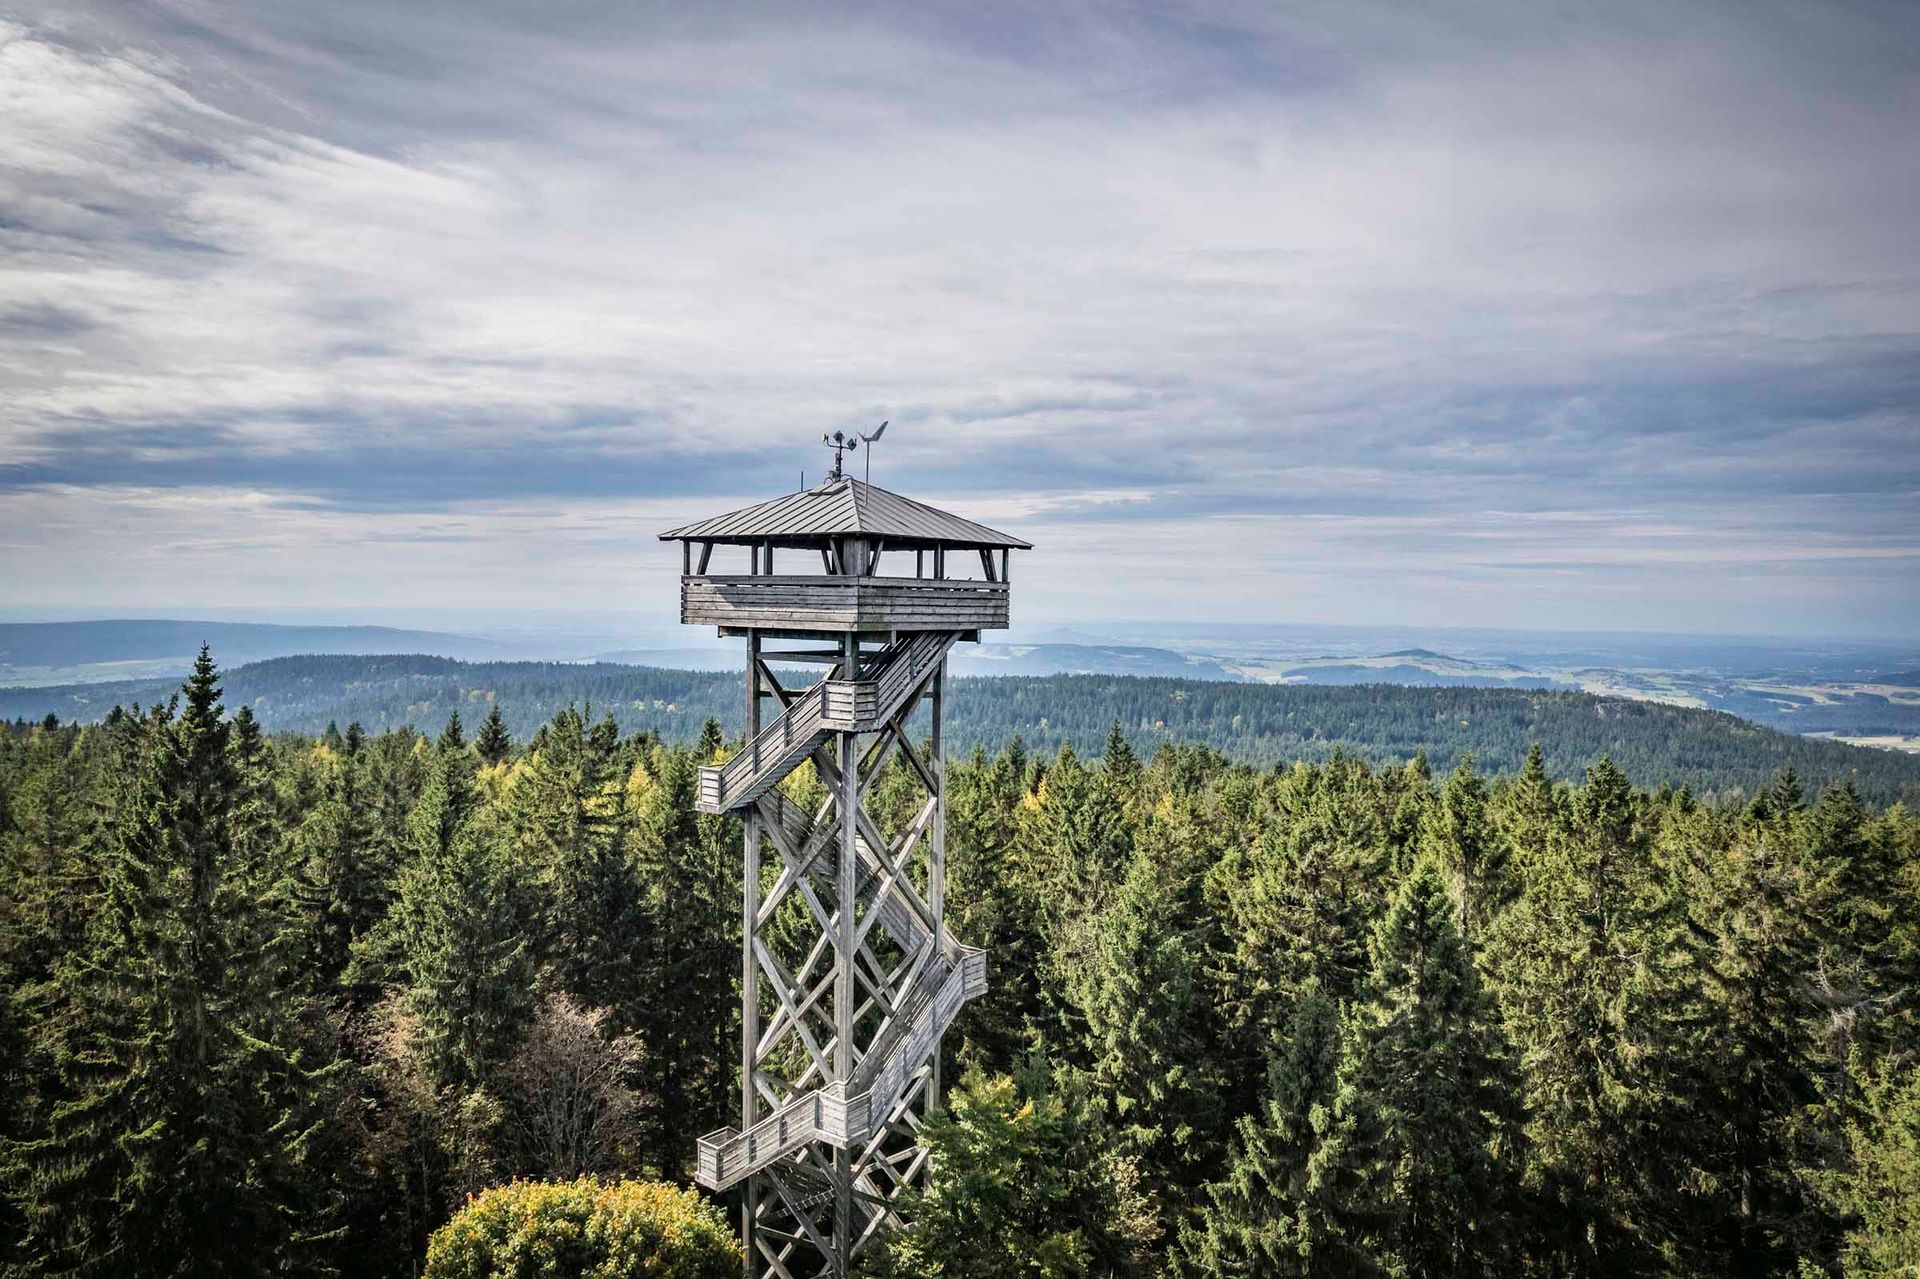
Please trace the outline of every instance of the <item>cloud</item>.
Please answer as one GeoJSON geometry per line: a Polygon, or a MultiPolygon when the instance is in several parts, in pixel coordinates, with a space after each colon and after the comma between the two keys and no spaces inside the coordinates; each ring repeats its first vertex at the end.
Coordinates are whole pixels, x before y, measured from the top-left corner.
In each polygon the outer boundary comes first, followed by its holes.
{"type": "Polygon", "coordinates": [[[668,522],[781,490],[824,469],[818,431],[891,416],[875,479],[1015,523],[1037,542],[1046,621],[1163,609],[1381,621],[1807,629],[1794,601],[1820,600],[1816,628],[1909,630],[1920,621],[1920,229],[1920,81],[1894,52],[1915,25],[1893,10],[1759,5],[1546,10],[1484,3],[1438,17],[1420,6],[947,8],[691,12],[678,7],[329,5],[188,3],[50,8],[0,28],[0,506],[33,533],[39,577],[8,569],[12,596],[111,599],[97,568],[122,503],[150,546],[203,557],[206,583],[230,583],[276,546],[275,521],[381,554],[343,556],[316,594],[348,604],[381,596],[391,537],[474,558],[549,567],[511,592],[529,606],[566,598],[550,570],[586,512],[660,511],[668,522]],[[225,508],[247,537],[167,536],[225,508]]]}

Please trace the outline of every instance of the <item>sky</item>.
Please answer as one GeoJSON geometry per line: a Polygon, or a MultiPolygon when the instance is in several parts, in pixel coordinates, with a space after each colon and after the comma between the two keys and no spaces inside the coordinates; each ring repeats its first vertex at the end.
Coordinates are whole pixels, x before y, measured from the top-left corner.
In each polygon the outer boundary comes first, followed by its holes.
{"type": "Polygon", "coordinates": [[[873,480],[1035,542],[1014,570],[1015,618],[1031,626],[1123,618],[1880,636],[1920,633],[1920,6],[1899,2],[1158,4],[681,5],[310,0],[0,3],[0,612],[41,616],[321,616],[340,621],[580,611],[670,620],[678,555],[656,532],[820,479],[822,431],[893,423],[873,458],[873,480]]]}

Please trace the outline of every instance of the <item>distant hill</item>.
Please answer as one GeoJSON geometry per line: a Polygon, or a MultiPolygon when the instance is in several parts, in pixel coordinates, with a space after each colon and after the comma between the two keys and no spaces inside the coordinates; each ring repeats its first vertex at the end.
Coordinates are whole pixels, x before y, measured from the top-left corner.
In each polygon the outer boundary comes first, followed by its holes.
{"type": "MultiPolygon", "coordinates": [[[[1382,683],[1413,687],[1450,687],[1548,689],[1566,686],[1564,682],[1537,675],[1505,676],[1473,672],[1453,673],[1406,663],[1386,665],[1364,665],[1349,663],[1332,663],[1291,669],[1284,673],[1289,681],[1318,685],[1349,685],[1369,683],[1382,683]]],[[[1410,653],[1387,656],[1411,656],[1410,653]]]]}
{"type": "Polygon", "coordinates": [[[960,675],[1046,675],[1069,674],[1164,676],[1185,679],[1239,680],[1245,677],[1234,674],[1212,658],[1193,656],[1160,647],[1053,643],[1025,645],[986,643],[962,646],[954,651],[953,670],[960,675]]]}
{"type": "Polygon", "coordinates": [[[167,619],[114,619],[76,622],[0,623],[0,685],[41,685],[91,682],[184,673],[203,643],[210,644],[225,664],[233,665],[298,654],[366,654],[416,652],[478,660],[510,655],[497,643],[461,635],[373,626],[337,625],[284,625],[167,619]]]}
{"type": "MultiPolygon", "coordinates": [[[[1560,691],[1374,685],[1314,686],[1098,675],[956,679],[951,700],[953,749],[1000,746],[1016,735],[1041,752],[1069,743],[1082,752],[1097,752],[1116,718],[1144,751],[1161,742],[1200,742],[1250,764],[1324,758],[1339,750],[1380,763],[1406,760],[1424,750],[1438,771],[1470,748],[1490,772],[1517,769],[1530,743],[1539,742],[1554,773],[1572,778],[1604,754],[1648,786],[1667,781],[1717,795],[1752,791],[1790,765],[1810,787],[1850,776],[1869,800],[1920,802],[1920,758],[1785,734],[1718,712],[1560,691]]],[[[239,666],[223,675],[229,707],[249,704],[270,729],[310,733],[357,720],[374,732],[408,723],[435,731],[456,708],[471,727],[496,700],[515,734],[522,738],[569,701],[612,714],[625,731],[650,730],[675,739],[691,738],[709,717],[738,732],[742,699],[739,673],[664,670],[607,663],[469,662],[415,655],[290,657],[239,666]]],[[[171,678],[54,687],[0,689],[0,719],[98,719],[114,705],[163,701],[178,683],[171,678]]]]}
{"type": "MultiPolygon", "coordinates": [[[[1022,644],[989,642],[963,645],[953,651],[950,670],[959,676],[1084,674],[1157,675],[1180,678],[1237,680],[1245,678],[1225,668],[1219,660],[1148,646],[1054,643],[1022,644]]],[[[684,670],[737,670],[743,658],[735,647],[714,648],[626,649],[597,654],[597,660],[684,670]]]]}

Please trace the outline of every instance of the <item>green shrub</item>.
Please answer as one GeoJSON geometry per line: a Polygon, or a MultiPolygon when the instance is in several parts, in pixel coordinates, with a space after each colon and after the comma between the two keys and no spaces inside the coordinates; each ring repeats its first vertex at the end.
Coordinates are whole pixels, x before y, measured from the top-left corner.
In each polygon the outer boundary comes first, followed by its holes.
{"type": "Polygon", "coordinates": [[[659,1183],[635,1181],[606,1182],[587,1177],[564,1183],[523,1182],[492,1188],[473,1198],[429,1242],[424,1279],[735,1279],[741,1270],[741,1253],[717,1207],[694,1192],[659,1183]]]}

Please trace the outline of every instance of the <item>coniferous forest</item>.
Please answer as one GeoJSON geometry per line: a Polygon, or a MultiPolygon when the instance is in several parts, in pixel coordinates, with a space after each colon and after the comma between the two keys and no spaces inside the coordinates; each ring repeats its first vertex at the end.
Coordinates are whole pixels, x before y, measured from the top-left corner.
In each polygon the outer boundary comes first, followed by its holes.
{"type": "MultiPolygon", "coordinates": [[[[1782,772],[1759,793],[1711,797],[1597,756],[1568,784],[1535,751],[1511,770],[1369,764],[1347,754],[1253,765],[1192,744],[1138,753],[1117,727],[1099,754],[995,743],[949,762],[947,917],[963,940],[991,948],[991,987],[948,1036],[948,1107],[923,1131],[934,1169],[911,1226],[868,1257],[873,1273],[908,1277],[1173,1275],[1861,1275],[1914,1272],[1920,1251],[1920,817],[1782,772]]],[[[487,1186],[598,1175],[686,1183],[696,1136],[732,1121],[737,1105],[739,825],[693,811],[698,767],[726,754],[721,727],[669,741],[566,706],[528,733],[498,713],[415,729],[269,735],[245,706],[229,714],[206,656],[177,696],[88,725],[13,726],[0,736],[0,1266],[8,1275],[419,1275],[435,1230],[487,1186]]],[[[881,826],[908,821],[911,784],[879,788],[881,826]]]]}

